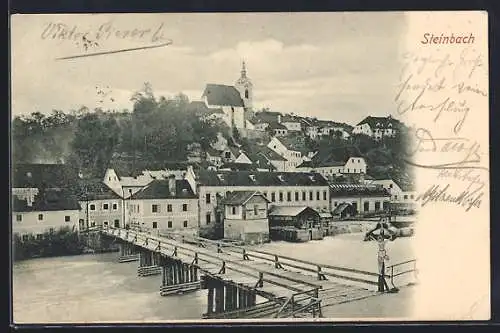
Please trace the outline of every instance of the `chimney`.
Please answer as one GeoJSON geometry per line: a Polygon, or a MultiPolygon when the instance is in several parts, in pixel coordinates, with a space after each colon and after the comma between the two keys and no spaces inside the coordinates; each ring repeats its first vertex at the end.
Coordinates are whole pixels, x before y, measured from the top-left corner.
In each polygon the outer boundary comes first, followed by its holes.
{"type": "Polygon", "coordinates": [[[175,197],[176,195],[176,179],[174,174],[171,174],[168,178],[169,191],[170,195],[170,196],[175,197]]]}
{"type": "Polygon", "coordinates": [[[277,118],[278,123],[281,123],[281,116],[282,115],[278,114],[278,120],[277,118]]]}

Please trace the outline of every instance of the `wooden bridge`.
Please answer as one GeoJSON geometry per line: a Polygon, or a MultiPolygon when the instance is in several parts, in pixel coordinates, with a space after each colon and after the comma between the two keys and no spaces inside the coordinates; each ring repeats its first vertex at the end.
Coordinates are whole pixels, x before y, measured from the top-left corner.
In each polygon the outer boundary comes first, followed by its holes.
{"type": "MultiPolygon", "coordinates": [[[[99,230],[101,234],[112,239],[120,246],[120,262],[139,260],[138,276],[162,274],[162,282],[159,294],[163,296],[196,290],[201,288],[208,289],[207,311],[202,318],[272,318],[295,317],[322,317],[322,308],[377,295],[378,273],[342,267],[314,263],[220,241],[207,240],[203,238],[172,233],[172,234],[153,235],[147,232],[108,227],[99,230]],[[267,300],[257,304],[257,295],[267,300]]],[[[386,278],[393,283],[402,276],[411,276],[416,273],[415,260],[410,260],[387,268],[386,278]]]]}

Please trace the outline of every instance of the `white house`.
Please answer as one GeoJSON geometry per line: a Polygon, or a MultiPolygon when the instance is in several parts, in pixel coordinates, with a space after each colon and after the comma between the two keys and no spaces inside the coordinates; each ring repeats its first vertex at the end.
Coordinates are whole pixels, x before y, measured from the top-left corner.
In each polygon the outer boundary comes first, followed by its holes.
{"type": "Polygon", "coordinates": [[[391,137],[395,136],[401,124],[398,120],[391,117],[393,116],[383,117],[376,117],[368,116],[360,122],[355,126],[352,132],[354,134],[362,134],[367,135],[375,139],[375,140],[379,140],[384,137],[391,137]]]}
{"type": "Polygon", "coordinates": [[[416,193],[412,186],[398,185],[394,180],[386,178],[387,179],[377,179],[370,182],[372,184],[377,184],[383,186],[390,193],[391,197],[391,201],[395,203],[405,203],[410,204],[415,202],[416,193]]]}
{"type": "Polygon", "coordinates": [[[169,179],[155,180],[143,189],[136,193],[126,202],[127,220],[127,224],[137,226],[155,232],[180,232],[194,235],[198,235],[198,200],[187,181],[177,179],[172,175],[169,179]]]}
{"type": "Polygon", "coordinates": [[[12,216],[12,232],[21,236],[25,239],[30,236],[34,236],[38,238],[42,237],[44,232],[54,232],[59,230],[60,228],[67,227],[72,230],[78,231],[78,226],[79,212],[81,208],[75,196],[63,190],[47,189],[37,194],[33,202],[22,200],[13,195],[12,216]]]}
{"type": "Polygon", "coordinates": [[[281,156],[286,159],[285,171],[295,171],[295,168],[303,162],[308,160],[312,157],[313,153],[306,147],[302,137],[298,136],[293,136],[281,137],[279,138],[275,136],[270,141],[267,146],[269,148],[281,156]]]}
{"type": "Polygon", "coordinates": [[[288,115],[286,115],[281,118],[281,124],[285,126],[289,131],[300,132],[301,130],[301,123],[300,118],[294,116],[288,115]]]}

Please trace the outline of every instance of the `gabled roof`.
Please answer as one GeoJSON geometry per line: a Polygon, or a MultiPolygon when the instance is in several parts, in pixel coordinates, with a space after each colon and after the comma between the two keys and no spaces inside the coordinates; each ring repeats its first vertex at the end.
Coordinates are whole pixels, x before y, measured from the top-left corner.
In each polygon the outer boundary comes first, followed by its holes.
{"type": "Polygon", "coordinates": [[[232,171],[256,171],[257,167],[255,164],[242,163],[230,162],[226,162],[228,163],[224,163],[220,168],[221,169],[226,169],[232,171]]]}
{"type": "Polygon", "coordinates": [[[282,124],[275,122],[269,124],[269,128],[274,130],[276,129],[283,130],[287,130],[287,127],[282,124]]]}
{"type": "Polygon", "coordinates": [[[50,211],[80,210],[81,208],[76,196],[66,190],[47,189],[40,192],[36,195],[32,206],[28,206],[26,200],[20,200],[14,196],[12,208],[13,212],[50,211]]]}
{"type": "Polygon", "coordinates": [[[208,108],[204,101],[193,101],[188,104],[187,109],[188,111],[192,111],[193,112],[199,116],[203,116],[213,114],[224,114],[223,110],[220,108],[208,108]]]}
{"type": "Polygon", "coordinates": [[[240,171],[211,171],[199,169],[197,172],[197,181],[202,186],[328,186],[328,182],[323,176],[318,173],[292,172],[262,172],[240,171]]]}
{"type": "Polygon", "coordinates": [[[193,199],[197,197],[193,192],[187,180],[182,179],[182,180],[175,180],[176,188],[176,192],[174,196],[170,193],[169,184],[169,180],[155,180],[153,181],[143,189],[136,193],[132,195],[131,199],[171,199],[180,198],[193,199]]]}
{"type": "Polygon", "coordinates": [[[211,147],[209,147],[206,149],[206,153],[214,157],[220,157],[220,156],[222,153],[222,151],[220,151],[211,147]]]}
{"type": "Polygon", "coordinates": [[[318,215],[319,217],[319,213],[313,209],[309,207],[305,206],[276,206],[272,207],[268,215],[271,216],[289,216],[294,217],[307,210],[311,211],[318,215]]]}
{"type": "Polygon", "coordinates": [[[247,203],[252,197],[257,196],[261,196],[265,201],[269,202],[269,201],[264,195],[259,192],[255,191],[233,191],[235,192],[230,192],[222,202],[223,204],[232,205],[243,205],[247,203]]]}
{"type": "Polygon", "coordinates": [[[353,157],[357,157],[362,158],[359,149],[355,146],[338,146],[336,147],[326,147],[320,148],[311,160],[309,164],[299,165],[299,167],[306,167],[304,166],[313,167],[344,166],[348,160],[353,157]]]}
{"type": "Polygon", "coordinates": [[[286,122],[290,122],[299,123],[301,122],[301,118],[297,116],[293,116],[288,114],[286,114],[282,116],[281,121],[282,123],[286,122]]]}
{"type": "Polygon", "coordinates": [[[73,190],[76,196],[79,201],[96,200],[117,199],[121,199],[121,197],[107,186],[100,180],[91,179],[93,180],[80,180],[76,185],[73,190]]]}
{"type": "Polygon", "coordinates": [[[357,124],[357,126],[365,124],[367,124],[372,128],[388,128],[390,124],[392,127],[396,127],[400,125],[401,124],[399,120],[395,119],[390,116],[386,117],[377,117],[369,116],[367,117],[357,124]]]}
{"type": "Polygon", "coordinates": [[[12,183],[12,187],[17,188],[39,188],[43,187],[50,188],[61,188],[73,186],[79,178],[77,169],[64,164],[13,164],[12,183]]]}
{"type": "Polygon", "coordinates": [[[273,123],[273,122],[277,123],[280,116],[282,116],[280,112],[265,111],[255,112],[254,118],[257,122],[264,123],[273,123]]]}
{"type": "Polygon", "coordinates": [[[232,106],[239,107],[243,107],[244,103],[242,99],[238,90],[234,86],[230,86],[217,84],[207,84],[202,96],[207,98],[207,102],[209,105],[232,106]]]}
{"type": "Polygon", "coordinates": [[[279,137],[274,137],[279,141],[289,150],[296,151],[300,152],[304,154],[309,152],[311,150],[306,147],[305,142],[303,137],[298,135],[291,135],[287,136],[279,137]]]}

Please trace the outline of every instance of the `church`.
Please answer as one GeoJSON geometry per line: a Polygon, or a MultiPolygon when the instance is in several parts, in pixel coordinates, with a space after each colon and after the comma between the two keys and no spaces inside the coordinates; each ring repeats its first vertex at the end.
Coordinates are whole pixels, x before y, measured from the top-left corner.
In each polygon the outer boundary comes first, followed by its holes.
{"type": "Polygon", "coordinates": [[[192,107],[196,109],[201,116],[214,119],[218,118],[224,121],[229,127],[238,129],[244,134],[246,129],[254,129],[253,124],[249,120],[253,110],[252,100],[253,102],[253,85],[247,74],[245,62],[243,61],[240,76],[233,86],[228,85],[216,84],[211,83],[207,84],[201,98],[202,102],[192,102],[192,107]]]}

